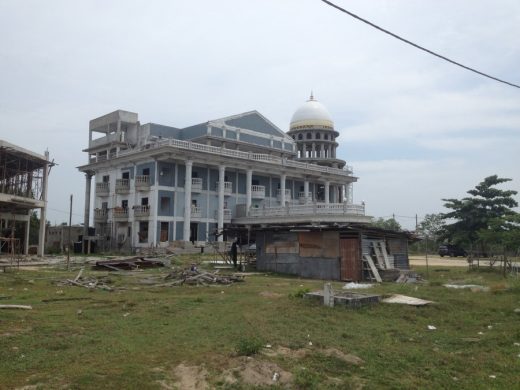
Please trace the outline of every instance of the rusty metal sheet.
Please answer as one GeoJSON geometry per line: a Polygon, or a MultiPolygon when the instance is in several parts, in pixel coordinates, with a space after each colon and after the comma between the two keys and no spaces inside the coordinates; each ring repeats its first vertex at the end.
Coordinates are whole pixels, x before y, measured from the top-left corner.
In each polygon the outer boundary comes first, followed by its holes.
{"type": "Polygon", "coordinates": [[[361,256],[360,255],[359,240],[356,238],[349,238],[347,239],[341,239],[339,244],[339,248],[341,256],[341,279],[343,280],[360,281],[362,278],[361,256]]]}
{"type": "Polygon", "coordinates": [[[299,250],[299,245],[297,241],[277,241],[265,245],[265,253],[270,254],[286,254],[290,253],[294,254],[298,254],[299,250]]]}
{"type": "Polygon", "coordinates": [[[303,232],[299,233],[300,253],[300,257],[322,257],[323,253],[322,238],[322,232],[317,231],[315,232],[303,232]]]}
{"type": "Polygon", "coordinates": [[[339,233],[336,231],[324,231],[322,237],[323,257],[329,258],[333,258],[337,259],[339,256],[339,233]]]}

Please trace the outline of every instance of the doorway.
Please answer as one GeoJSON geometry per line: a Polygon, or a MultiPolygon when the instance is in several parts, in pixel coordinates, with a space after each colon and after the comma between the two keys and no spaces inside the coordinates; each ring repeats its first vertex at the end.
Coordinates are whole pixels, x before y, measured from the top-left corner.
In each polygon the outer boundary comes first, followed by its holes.
{"type": "Polygon", "coordinates": [[[360,253],[359,242],[358,238],[341,238],[339,241],[340,248],[341,266],[341,280],[346,281],[352,281],[356,282],[361,281],[362,276],[361,271],[362,271],[360,253]]]}

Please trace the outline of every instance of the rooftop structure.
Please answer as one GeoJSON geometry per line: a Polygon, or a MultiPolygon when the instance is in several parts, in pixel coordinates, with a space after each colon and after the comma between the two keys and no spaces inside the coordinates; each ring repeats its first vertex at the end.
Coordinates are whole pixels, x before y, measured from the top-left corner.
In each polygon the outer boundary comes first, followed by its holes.
{"type": "Polygon", "coordinates": [[[343,161],[335,158],[336,132],[325,108],[311,97],[308,105],[294,113],[291,129],[287,134],[257,111],[251,111],[182,128],[149,123],[141,124],[136,113],[119,110],[90,121],[87,164],[78,168],[86,174],[85,226],[88,226],[91,178],[95,176],[94,220],[97,233],[108,238],[112,249],[157,245],[175,240],[194,241],[223,240],[221,233],[227,225],[251,226],[278,223],[300,223],[367,222],[371,219],[365,215],[364,205],[354,205],[352,199],[352,183],[357,180],[351,168],[343,161]],[[300,126],[312,126],[314,138],[327,141],[320,143],[326,151],[308,158],[301,157],[302,144],[297,137],[300,126]]]}

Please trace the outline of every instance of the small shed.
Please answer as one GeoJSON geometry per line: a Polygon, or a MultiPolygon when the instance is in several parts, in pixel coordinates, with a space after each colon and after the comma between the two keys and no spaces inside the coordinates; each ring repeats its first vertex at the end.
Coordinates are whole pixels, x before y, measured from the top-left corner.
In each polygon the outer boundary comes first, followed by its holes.
{"type": "Polygon", "coordinates": [[[414,236],[408,232],[400,232],[387,230],[365,225],[352,225],[348,226],[319,226],[293,227],[285,226],[260,228],[255,231],[256,241],[257,269],[261,271],[270,271],[300,276],[301,277],[343,281],[384,280],[386,275],[391,278],[401,270],[409,268],[408,249],[408,242],[414,240],[414,236]]]}

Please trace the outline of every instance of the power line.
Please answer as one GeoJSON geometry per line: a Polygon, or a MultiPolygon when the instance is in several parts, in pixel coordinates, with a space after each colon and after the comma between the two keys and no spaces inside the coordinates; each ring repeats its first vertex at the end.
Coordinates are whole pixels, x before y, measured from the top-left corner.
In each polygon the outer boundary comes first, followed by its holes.
{"type": "Polygon", "coordinates": [[[455,65],[488,78],[520,89],[520,85],[515,84],[495,77],[479,71],[473,68],[464,65],[448,58],[442,55],[425,48],[402,37],[387,30],[347,10],[329,1],[325,0],[321,0],[321,1],[338,10],[360,21],[369,25],[374,28],[391,36],[397,39],[414,47],[444,60],[455,65]]]}

